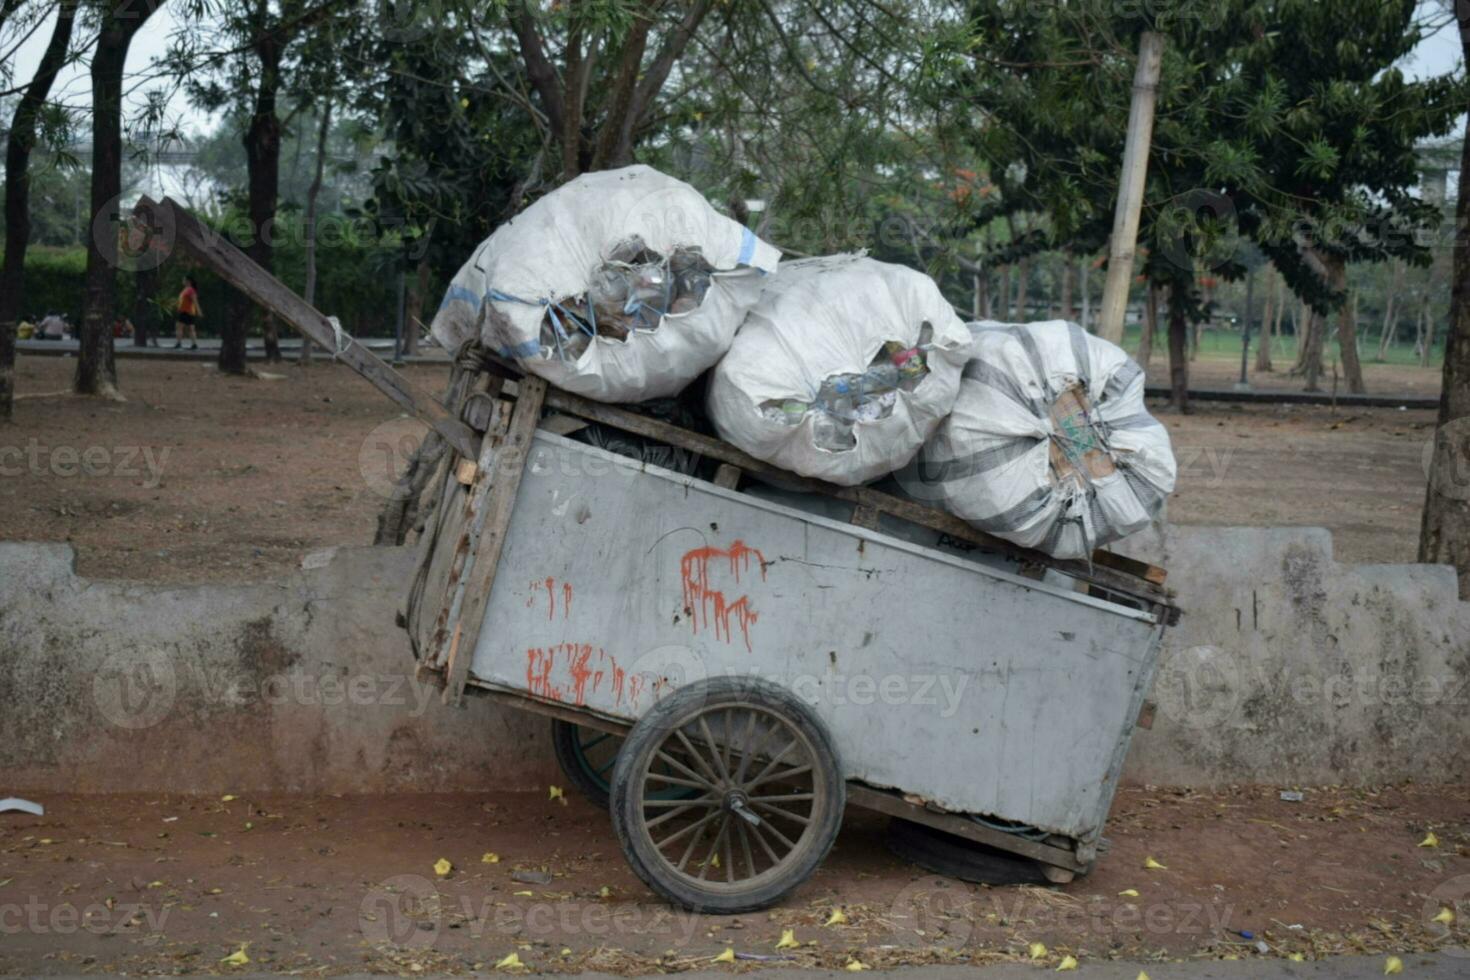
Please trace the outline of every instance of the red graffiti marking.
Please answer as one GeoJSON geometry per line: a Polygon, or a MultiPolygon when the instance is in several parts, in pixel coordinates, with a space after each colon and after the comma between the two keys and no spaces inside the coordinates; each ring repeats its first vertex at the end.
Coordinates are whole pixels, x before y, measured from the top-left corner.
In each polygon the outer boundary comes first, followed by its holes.
{"type": "Polygon", "coordinates": [[[620,705],[626,700],[635,707],[643,688],[643,678],[637,674],[630,678],[612,656],[590,644],[561,643],[546,648],[532,647],[527,650],[526,682],[529,693],[554,701],[585,705],[590,694],[597,692],[605,679],[609,680],[614,703],[620,705]]]}
{"type": "Polygon", "coordinates": [[[681,561],[681,576],[684,604],[690,618],[692,629],[697,635],[702,623],[705,628],[713,627],[717,639],[732,642],[731,622],[732,616],[738,625],[747,649],[751,649],[749,627],[758,620],[758,613],[751,608],[749,597],[744,595],[733,601],[728,600],[725,592],[711,587],[709,577],[711,561],[724,559],[738,584],[743,571],[748,571],[753,556],[759,568],[762,580],[766,577],[765,561],[761,553],[737,540],[727,549],[705,547],[686,552],[681,561]]]}
{"type": "MultiPolygon", "coordinates": [[[[537,592],[544,588],[547,596],[548,606],[548,620],[554,620],[556,608],[556,580],[551,576],[543,580],[530,582],[530,593],[525,604],[529,609],[535,605],[537,592]]],[[[570,615],[574,590],[570,582],[562,582],[561,587],[563,619],[567,619],[570,615]]]]}

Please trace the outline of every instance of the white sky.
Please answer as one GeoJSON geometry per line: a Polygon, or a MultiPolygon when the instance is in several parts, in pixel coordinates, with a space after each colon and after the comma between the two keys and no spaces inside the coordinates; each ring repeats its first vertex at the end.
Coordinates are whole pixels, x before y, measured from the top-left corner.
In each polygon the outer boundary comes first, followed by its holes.
{"type": "MultiPolygon", "coordinates": [[[[164,2],[139,32],[132,44],[127,65],[128,76],[135,78],[146,72],[151,62],[167,50],[170,38],[181,26],[174,5],[164,2]]],[[[1413,78],[1422,78],[1454,71],[1461,62],[1461,49],[1457,30],[1452,23],[1422,41],[1403,69],[1413,78]]],[[[82,109],[90,105],[90,86],[86,64],[74,64],[63,73],[53,91],[53,99],[82,109]]],[[[17,52],[13,84],[21,84],[32,75],[50,34],[53,15],[17,52]]],[[[206,130],[213,125],[214,117],[191,107],[183,92],[175,92],[169,104],[169,115],[186,131],[206,130]]],[[[1443,9],[1438,0],[1421,0],[1421,8],[1426,14],[1443,9]]],[[[128,109],[135,109],[142,103],[141,92],[134,92],[128,109]]],[[[1333,0],[1318,0],[1327,4],[1333,0]]]]}

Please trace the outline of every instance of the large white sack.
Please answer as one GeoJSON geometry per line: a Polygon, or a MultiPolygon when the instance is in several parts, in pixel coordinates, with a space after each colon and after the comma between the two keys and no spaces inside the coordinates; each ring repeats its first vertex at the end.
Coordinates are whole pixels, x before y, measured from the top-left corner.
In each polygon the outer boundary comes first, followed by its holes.
{"type": "Polygon", "coordinates": [[[695,188],[644,165],[586,174],[543,197],[498,229],[480,245],[455,276],[431,325],[434,338],[451,352],[472,337],[561,388],[601,401],[622,402],[674,395],[719,359],[729,346],[744,315],[760,294],[763,276],[777,268],[779,252],[736,221],[719,214],[695,188]],[[612,248],[635,237],[665,256],[680,247],[696,246],[716,271],[703,301],[693,311],[662,316],[656,329],[634,331],[624,340],[598,335],[576,360],[563,360],[556,348],[542,343],[542,327],[548,305],[585,294],[612,248]]]}
{"type": "Polygon", "coordinates": [[[982,530],[1060,558],[1087,558],[1095,548],[1146,527],[1175,486],[1176,464],[1166,428],[1145,410],[1143,371],[1120,347],[1087,333],[1077,324],[1060,320],[1016,325],[985,321],[969,324],[975,340],[952,413],[924,449],[920,471],[925,489],[938,492],[946,508],[982,530]],[[1086,392],[1086,416],[1053,408],[1075,384],[1086,392]],[[1070,452],[1073,460],[1054,464],[1055,455],[1070,452]]]}
{"type": "Polygon", "coordinates": [[[708,401],[711,418],[722,437],[757,457],[797,473],[844,485],[862,484],[908,464],[953,404],[970,334],[931,278],[914,270],[853,254],[784,263],[748,316],[730,350],[713,372],[708,401]],[[928,324],[932,342],[924,353],[928,372],[911,391],[898,391],[884,417],[858,421],[851,426],[856,445],[840,452],[819,447],[813,434],[822,412],[806,411],[798,425],[774,421],[762,414],[762,405],[787,400],[812,403],[826,380],[842,375],[863,373],[887,341],[913,348],[928,324]]]}

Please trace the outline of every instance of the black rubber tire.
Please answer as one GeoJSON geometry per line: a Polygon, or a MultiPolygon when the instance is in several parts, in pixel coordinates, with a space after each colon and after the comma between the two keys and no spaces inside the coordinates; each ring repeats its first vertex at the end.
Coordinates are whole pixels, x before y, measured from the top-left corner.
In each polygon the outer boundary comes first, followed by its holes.
{"type": "Polygon", "coordinates": [[[737,914],[762,910],[782,900],[808,879],[829,853],[840,829],[845,803],[845,788],[840,761],[825,724],[789,690],[767,681],[746,677],[719,677],[687,684],[660,701],[634,725],[619,754],[612,781],[612,823],[629,866],[650,889],[672,903],[694,913],[737,914]],[[795,729],[808,746],[812,759],[813,800],[808,828],[796,843],[798,847],[777,866],[768,868],[736,890],[719,883],[697,883],[682,875],[663,858],[644,825],[642,777],[664,741],[677,729],[709,708],[749,705],[776,716],[795,729]]]}
{"type": "MultiPolygon", "coordinates": [[[[595,773],[588,771],[588,759],[582,747],[586,731],[576,724],[554,718],[551,723],[551,742],[556,759],[569,783],[591,802],[603,809],[609,808],[611,795],[609,784],[598,778],[595,773]]],[[[618,736],[609,734],[608,738],[621,740],[618,736]]]]}
{"type": "Polygon", "coordinates": [[[1049,884],[1038,862],[935,829],[923,824],[894,817],[889,824],[886,840],[887,846],[897,856],[931,872],[965,881],[993,885],[1049,884]]]}

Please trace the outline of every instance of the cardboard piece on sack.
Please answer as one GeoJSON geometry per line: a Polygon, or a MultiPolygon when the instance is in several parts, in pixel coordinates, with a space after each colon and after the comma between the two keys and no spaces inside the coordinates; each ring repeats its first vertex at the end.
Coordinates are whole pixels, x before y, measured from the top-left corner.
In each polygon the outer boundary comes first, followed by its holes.
{"type": "Polygon", "coordinates": [[[735,221],[721,214],[693,187],[644,165],[583,175],[538,200],[483,241],[453,279],[431,326],[435,339],[451,353],[471,337],[563,389],[605,402],[632,402],[674,395],[721,357],[729,347],[747,310],[758,300],[765,276],[776,271],[780,252],[735,221]],[[697,246],[716,271],[702,303],[690,312],[664,315],[656,329],[634,331],[625,341],[598,335],[577,359],[564,361],[556,350],[542,347],[541,332],[548,305],[585,293],[611,248],[635,236],[664,256],[680,246],[697,246]]]}
{"type": "Polygon", "coordinates": [[[933,280],[921,272],[855,254],[786,262],[750,312],[731,349],[713,372],[708,399],[710,414],[721,436],[750,454],[801,475],[850,486],[868,482],[907,465],[953,405],[971,336],[933,280]],[[762,416],[761,405],[785,399],[813,402],[824,381],[836,375],[863,373],[887,341],[916,346],[926,321],[932,330],[932,345],[925,353],[928,375],[911,391],[900,391],[889,416],[853,423],[854,447],[840,452],[821,448],[813,437],[818,411],[808,411],[800,424],[788,425],[762,416]]]}
{"type": "Polygon", "coordinates": [[[922,479],[937,491],[946,508],[982,530],[1060,558],[1088,558],[1093,549],[1147,527],[1175,486],[1176,463],[1166,428],[1145,410],[1143,370],[1119,347],[1086,332],[1077,324],[1059,320],[1027,324],[969,323],[974,340],[953,411],[923,451],[922,479]]]}

